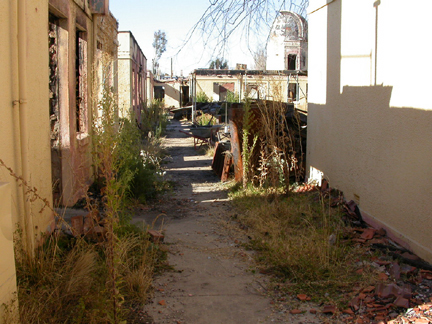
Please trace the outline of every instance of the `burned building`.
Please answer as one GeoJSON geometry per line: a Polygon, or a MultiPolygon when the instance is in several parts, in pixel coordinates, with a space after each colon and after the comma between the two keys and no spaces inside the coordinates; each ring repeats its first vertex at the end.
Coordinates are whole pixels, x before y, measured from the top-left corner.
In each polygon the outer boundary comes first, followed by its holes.
{"type": "Polygon", "coordinates": [[[276,18],[271,29],[267,45],[267,70],[294,70],[307,71],[308,46],[307,29],[307,21],[302,17],[294,12],[286,11],[281,11],[279,15],[276,18]]]}

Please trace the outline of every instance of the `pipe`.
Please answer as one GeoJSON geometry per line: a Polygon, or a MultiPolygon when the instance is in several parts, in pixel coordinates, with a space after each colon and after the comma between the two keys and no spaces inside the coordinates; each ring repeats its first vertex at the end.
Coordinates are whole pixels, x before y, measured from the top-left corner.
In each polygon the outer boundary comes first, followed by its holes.
{"type": "MultiPolygon", "coordinates": [[[[29,137],[28,133],[27,110],[27,77],[26,60],[27,48],[26,44],[27,38],[26,27],[26,0],[18,0],[18,58],[19,102],[19,119],[21,150],[22,176],[26,181],[30,181],[28,147],[28,141],[29,137]]],[[[34,251],[34,230],[30,203],[26,197],[26,189],[23,185],[24,201],[24,215],[23,217],[24,223],[26,243],[27,252],[33,255],[34,251]]]]}

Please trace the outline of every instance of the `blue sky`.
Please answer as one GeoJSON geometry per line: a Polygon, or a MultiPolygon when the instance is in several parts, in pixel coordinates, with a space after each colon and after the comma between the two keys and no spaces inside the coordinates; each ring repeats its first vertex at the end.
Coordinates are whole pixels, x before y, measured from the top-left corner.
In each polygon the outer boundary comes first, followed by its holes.
{"type": "Polygon", "coordinates": [[[167,51],[163,54],[160,64],[162,72],[170,73],[170,58],[173,57],[173,65],[174,73],[179,75],[181,69],[185,75],[189,74],[193,69],[201,67],[208,67],[208,62],[211,56],[212,49],[208,48],[205,50],[201,44],[195,39],[189,43],[187,47],[179,54],[175,55],[179,48],[183,43],[188,32],[200,18],[208,6],[208,1],[204,0],[168,0],[160,1],[138,0],[110,0],[110,10],[119,22],[119,31],[131,31],[135,37],[148,60],[148,68],[151,68],[151,60],[154,56],[154,50],[152,46],[154,32],[160,29],[166,32],[167,36],[167,51]]]}
{"type": "MultiPolygon", "coordinates": [[[[161,1],[153,0],[110,0],[110,10],[119,23],[119,31],[131,31],[136,39],[148,60],[148,68],[151,69],[151,61],[154,56],[154,50],[152,46],[155,31],[160,29],[166,32],[167,38],[167,50],[163,55],[160,61],[160,67],[163,73],[170,73],[172,57],[173,69],[175,75],[187,75],[196,68],[207,68],[210,60],[216,56],[217,47],[212,43],[204,47],[199,32],[187,44],[185,48],[177,55],[178,50],[183,43],[187,34],[198,21],[209,5],[209,0],[165,0],[161,1]]],[[[248,68],[253,68],[253,60],[251,52],[257,49],[258,44],[265,45],[265,36],[260,38],[255,33],[247,42],[244,35],[239,31],[232,36],[224,56],[228,61],[230,68],[235,68],[236,63],[248,64],[248,68]]],[[[264,33],[268,35],[269,30],[264,33]]]]}

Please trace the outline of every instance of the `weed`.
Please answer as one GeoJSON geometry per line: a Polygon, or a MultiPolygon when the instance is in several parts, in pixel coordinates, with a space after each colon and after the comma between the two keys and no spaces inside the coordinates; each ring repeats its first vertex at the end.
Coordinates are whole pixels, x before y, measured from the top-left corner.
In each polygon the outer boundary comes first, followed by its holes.
{"type": "Polygon", "coordinates": [[[236,93],[229,91],[227,91],[227,96],[226,101],[230,103],[236,103],[240,102],[239,98],[240,100],[239,94],[238,92],[234,92],[236,93]]]}
{"type": "Polygon", "coordinates": [[[197,93],[196,98],[196,102],[205,103],[207,103],[211,102],[210,98],[207,96],[205,92],[201,91],[197,93]]]}
{"type": "Polygon", "coordinates": [[[203,113],[199,116],[197,116],[196,120],[196,124],[199,126],[208,126],[213,125],[217,123],[217,120],[211,114],[203,113]]]}
{"type": "Polygon", "coordinates": [[[258,138],[258,134],[254,134],[252,140],[250,137],[252,136],[251,131],[254,125],[254,121],[253,116],[251,109],[251,105],[250,100],[246,100],[244,107],[243,123],[242,136],[242,154],[243,184],[243,188],[245,188],[252,177],[251,175],[252,171],[251,158],[253,154],[258,138]],[[252,144],[249,143],[252,142],[252,144]]]}
{"type": "Polygon", "coordinates": [[[371,284],[373,275],[358,275],[354,268],[355,261],[364,257],[365,251],[349,243],[349,231],[342,222],[340,212],[336,209],[331,209],[321,201],[316,201],[316,196],[312,194],[281,196],[275,192],[271,193],[267,190],[248,187],[247,189],[230,193],[234,203],[239,210],[239,221],[250,229],[249,234],[252,238],[248,247],[257,251],[257,261],[259,265],[275,275],[281,284],[291,291],[307,293],[322,301],[329,300],[339,303],[347,302],[343,299],[344,294],[351,293],[353,285],[362,282],[366,285],[371,284]]]}
{"type": "Polygon", "coordinates": [[[168,121],[167,114],[165,110],[165,105],[163,101],[158,100],[154,100],[147,108],[142,110],[142,117],[141,130],[144,138],[150,139],[150,140],[154,138],[159,139],[164,134],[168,121]]]}
{"type": "MultiPolygon", "coordinates": [[[[101,204],[95,206],[90,196],[85,197],[88,210],[101,209],[104,233],[102,240],[97,243],[91,240],[91,236],[75,237],[62,233],[61,226],[64,221],[62,216],[53,212],[59,222],[56,230],[42,241],[45,243],[35,250],[33,255],[26,250],[23,243],[25,233],[18,228],[16,235],[15,246],[20,322],[25,323],[123,323],[127,315],[124,303],[144,303],[147,298],[156,264],[164,259],[164,253],[156,246],[149,241],[145,228],[141,230],[129,224],[126,210],[127,202],[134,187],[134,181],[140,181],[140,167],[153,166],[148,169],[155,173],[154,165],[159,166],[159,162],[154,153],[146,152],[143,148],[141,134],[134,123],[126,120],[119,121],[116,115],[117,108],[115,96],[108,84],[104,84],[93,119],[94,123],[92,131],[93,157],[101,204]]],[[[47,200],[37,194],[37,189],[29,186],[25,180],[1,163],[1,167],[6,167],[17,182],[24,186],[31,201],[41,201],[45,208],[51,208],[47,200]]],[[[103,63],[104,72],[108,77],[111,65],[110,58],[106,56],[107,63],[103,63]]],[[[5,309],[12,309],[12,303],[5,309]]],[[[9,323],[18,322],[11,319],[9,323]]]]}

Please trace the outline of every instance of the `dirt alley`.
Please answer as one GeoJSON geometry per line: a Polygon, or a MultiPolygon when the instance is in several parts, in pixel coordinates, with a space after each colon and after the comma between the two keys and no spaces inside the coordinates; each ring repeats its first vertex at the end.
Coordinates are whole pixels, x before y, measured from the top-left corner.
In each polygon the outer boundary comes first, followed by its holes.
{"type": "Polygon", "coordinates": [[[270,296],[267,290],[269,277],[253,271],[252,252],[245,250],[241,245],[241,234],[236,235],[235,231],[229,230],[230,217],[234,212],[227,198],[226,189],[211,170],[211,157],[198,154],[193,147],[193,139],[178,131],[182,129],[188,131],[188,124],[172,120],[168,126],[166,138],[163,143],[172,159],[166,167],[167,179],[175,182],[174,191],[162,197],[160,202],[151,209],[142,211],[134,218],[134,222],[146,221],[150,225],[156,217],[155,229],[159,229],[162,224],[165,237],[165,246],[168,250],[168,261],[175,271],[168,271],[155,278],[154,286],[155,290],[152,301],[146,305],[145,310],[153,319],[154,323],[210,324],[217,323],[323,323],[318,318],[307,311],[303,314],[291,315],[289,310],[296,307],[286,302],[279,302],[270,296]]]}

